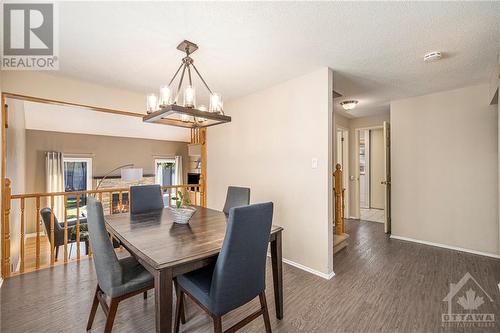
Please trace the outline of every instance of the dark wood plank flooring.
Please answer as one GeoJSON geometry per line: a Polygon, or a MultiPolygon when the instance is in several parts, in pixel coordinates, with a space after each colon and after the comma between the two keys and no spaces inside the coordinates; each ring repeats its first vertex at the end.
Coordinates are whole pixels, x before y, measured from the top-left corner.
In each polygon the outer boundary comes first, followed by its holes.
{"type": "MultiPolygon", "coordinates": [[[[481,307],[482,312],[492,312],[500,319],[500,293],[497,285],[500,280],[500,260],[390,239],[383,232],[383,224],[353,220],[346,222],[347,230],[351,237],[348,248],[337,254],[334,259],[335,277],[328,281],[285,264],[284,279],[285,318],[281,321],[276,320],[272,289],[270,265],[268,265],[267,294],[273,332],[500,332],[500,320],[494,328],[441,328],[441,314],[447,311],[447,306],[443,299],[449,291],[449,284],[458,282],[466,272],[470,272],[493,299],[493,304],[488,301],[481,307]]],[[[1,333],[34,332],[84,332],[96,282],[92,261],[86,261],[53,268],[12,278],[5,281],[0,291],[0,329],[1,333]]],[[[144,301],[140,295],[120,303],[113,332],[154,332],[154,297],[151,291],[148,300],[144,301]]],[[[187,324],[181,326],[181,332],[209,332],[213,329],[211,319],[189,300],[187,306],[187,324]]],[[[258,307],[258,298],[249,304],[223,317],[223,327],[227,328],[258,307]]],[[[263,320],[259,317],[240,332],[264,332],[263,320]]],[[[102,332],[104,324],[104,314],[98,310],[92,332],[102,332]]]]}

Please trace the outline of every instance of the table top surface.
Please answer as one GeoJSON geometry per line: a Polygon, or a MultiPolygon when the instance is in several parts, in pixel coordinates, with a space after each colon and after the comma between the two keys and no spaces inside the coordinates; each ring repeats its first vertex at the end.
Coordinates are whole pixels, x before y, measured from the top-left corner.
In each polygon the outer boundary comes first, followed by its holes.
{"type": "MultiPolygon", "coordinates": [[[[105,216],[106,225],[108,230],[123,243],[125,247],[134,253],[138,257],[156,269],[172,267],[212,256],[220,251],[226,231],[227,217],[223,212],[196,206],[197,210],[187,225],[173,223],[173,215],[169,208],[140,214],[134,214],[124,213],[105,216]]],[[[280,226],[272,225],[271,235],[283,230],[280,226]]]]}

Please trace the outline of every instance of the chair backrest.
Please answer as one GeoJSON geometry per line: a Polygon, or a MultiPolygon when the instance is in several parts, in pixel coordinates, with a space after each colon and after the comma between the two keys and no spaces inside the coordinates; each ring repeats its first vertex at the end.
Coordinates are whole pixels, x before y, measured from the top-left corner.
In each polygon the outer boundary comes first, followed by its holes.
{"type": "Polygon", "coordinates": [[[153,210],[163,209],[164,207],[162,192],[160,185],[143,185],[139,186],[130,186],[130,213],[134,214],[141,213],[153,210]]]}
{"type": "Polygon", "coordinates": [[[250,201],[250,188],[241,187],[229,186],[227,192],[226,201],[223,210],[224,214],[229,214],[229,210],[234,207],[237,207],[249,205],[250,201]]]}
{"type": "Polygon", "coordinates": [[[210,292],[210,296],[216,309],[217,314],[224,314],[246,303],[255,297],[265,289],[265,272],[267,252],[272,222],[273,210],[273,202],[257,204],[242,207],[232,208],[229,213],[229,217],[224,241],[214,269],[210,292]]]}
{"type": "MultiPolygon", "coordinates": [[[[49,207],[45,207],[40,210],[40,214],[42,218],[47,234],[48,239],[49,237],[49,241],[51,241],[51,210],[49,207]]],[[[63,228],[60,225],[57,218],[54,213],[54,240],[55,244],[52,245],[56,245],[60,244],[61,238],[65,237],[64,236],[63,232],[64,232],[63,228]]]]}
{"type": "Polygon", "coordinates": [[[93,257],[98,283],[105,294],[111,294],[111,289],[122,284],[122,273],[121,266],[111,243],[105,226],[102,204],[93,197],[89,197],[87,204],[87,221],[92,249],[93,257]]]}

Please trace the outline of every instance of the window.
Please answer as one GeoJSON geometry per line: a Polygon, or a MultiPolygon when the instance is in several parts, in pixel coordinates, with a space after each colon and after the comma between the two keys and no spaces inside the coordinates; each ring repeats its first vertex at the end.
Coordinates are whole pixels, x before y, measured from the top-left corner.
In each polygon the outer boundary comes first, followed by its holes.
{"type": "MultiPolygon", "coordinates": [[[[90,190],[92,189],[92,158],[78,158],[64,157],[64,176],[65,192],[70,192],[90,190]]],[[[75,219],[76,215],[77,199],[76,195],[68,195],[67,200],[67,209],[68,219],[75,219]]],[[[86,216],[86,211],[87,195],[81,195],[79,204],[81,217],[86,216]]]]}
{"type": "Polygon", "coordinates": [[[173,185],[175,178],[175,159],[155,159],[155,173],[156,183],[165,186],[173,185]]]}

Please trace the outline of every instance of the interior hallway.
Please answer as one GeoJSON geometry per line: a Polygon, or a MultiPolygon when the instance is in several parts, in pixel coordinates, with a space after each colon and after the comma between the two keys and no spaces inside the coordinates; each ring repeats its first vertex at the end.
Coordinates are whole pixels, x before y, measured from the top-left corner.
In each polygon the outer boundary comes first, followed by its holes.
{"type": "MultiPolygon", "coordinates": [[[[390,239],[384,233],[382,224],[353,220],[346,220],[346,231],[351,235],[349,246],[334,257],[334,268],[336,275],[329,281],[288,265],[284,263],[284,290],[285,318],[281,321],[276,321],[272,289],[270,265],[268,265],[267,292],[272,328],[274,332],[452,332],[457,329],[441,328],[441,315],[448,308],[443,300],[449,290],[449,284],[458,282],[466,272],[470,272],[493,299],[493,303],[483,305],[481,311],[494,313],[496,318],[500,318],[500,295],[497,284],[500,279],[500,260],[433,247],[390,239]]],[[[94,268],[91,261],[83,260],[79,263],[74,263],[7,279],[0,290],[1,310],[1,332],[17,333],[30,331],[47,332],[84,332],[96,281],[94,268]]],[[[145,302],[140,295],[127,300],[120,305],[114,328],[114,332],[154,332],[154,298],[150,291],[150,297],[145,302]]],[[[187,306],[187,324],[181,327],[181,332],[209,332],[212,328],[212,320],[189,300],[187,306]]],[[[254,301],[223,318],[224,328],[228,327],[256,308],[258,302],[254,301]]],[[[240,332],[264,332],[263,321],[259,319],[246,326],[240,332]]],[[[104,313],[99,309],[92,332],[102,332],[104,323],[104,313]]],[[[497,328],[483,328],[481,332],[498,332],[497,328]]]]}

